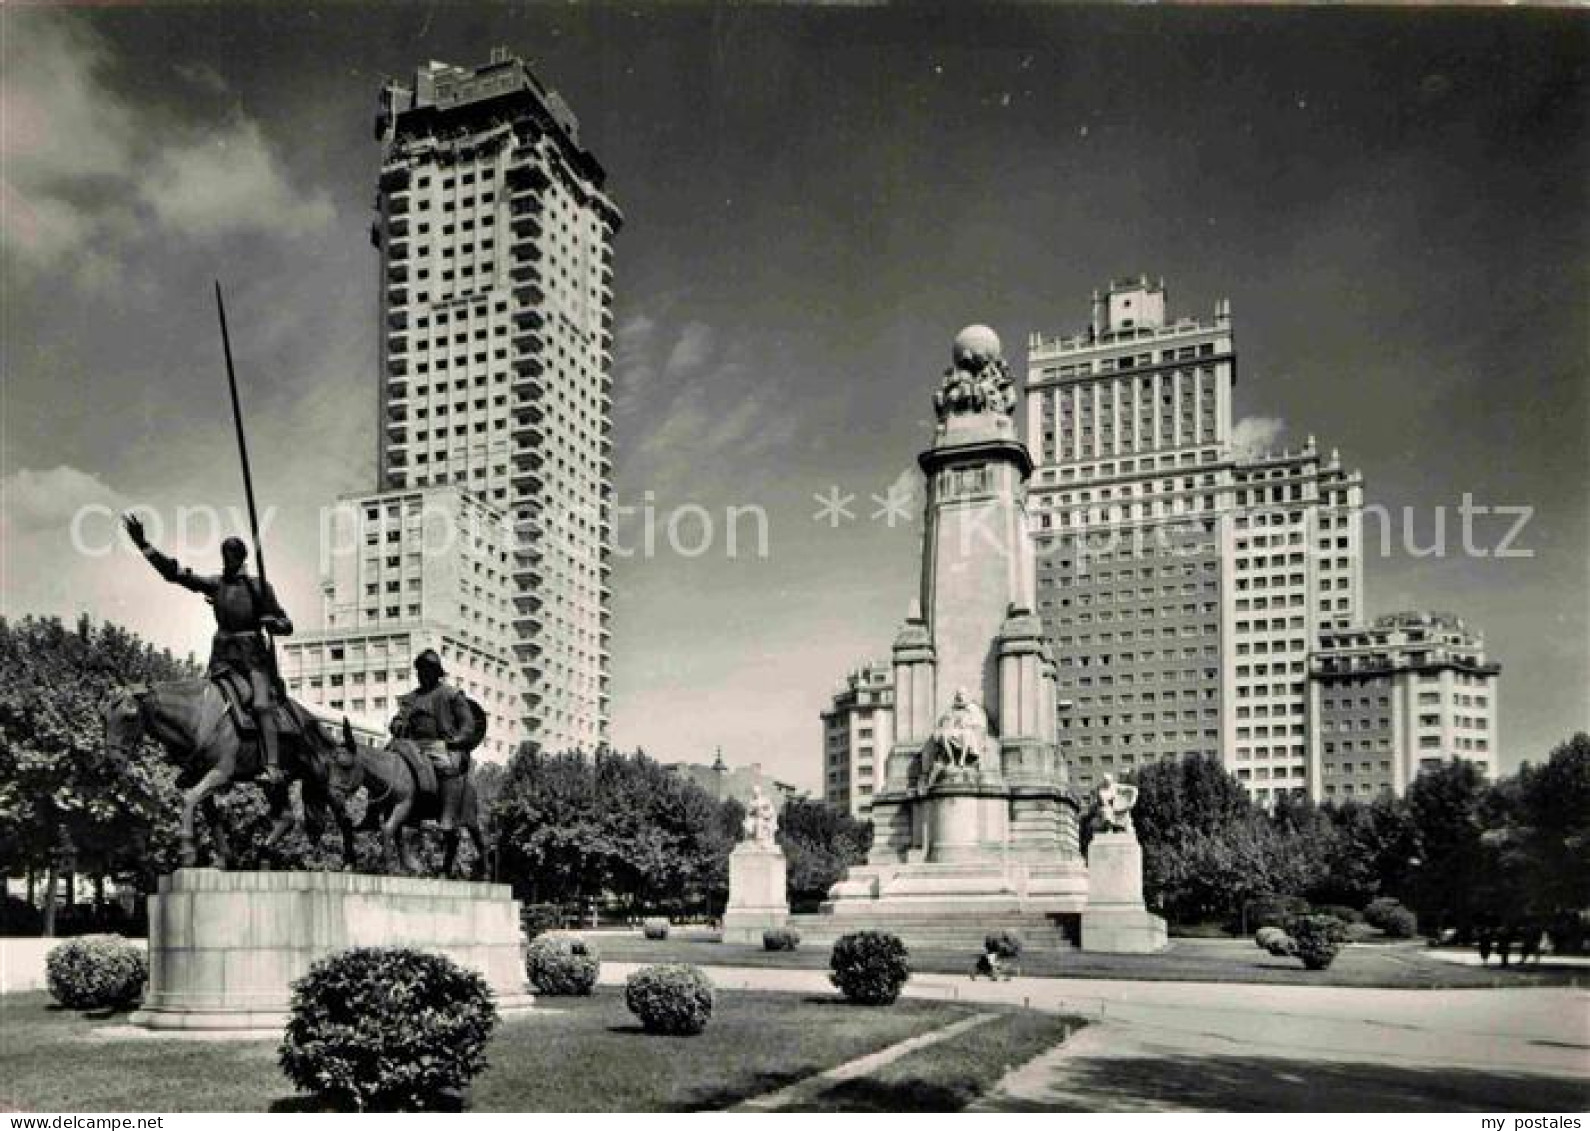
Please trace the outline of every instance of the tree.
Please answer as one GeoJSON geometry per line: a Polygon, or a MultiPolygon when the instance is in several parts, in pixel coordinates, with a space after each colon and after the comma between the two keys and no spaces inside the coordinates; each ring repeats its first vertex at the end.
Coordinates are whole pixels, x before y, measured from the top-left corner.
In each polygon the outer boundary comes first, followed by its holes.
{"type": "Polygon", "coordinates": [[[178,803],[174,769],[147,743],[138,756],[122,760],[105,751],[99,705],[114,686],[195,678],[194,664],[157,651],[120,627],[108,624],[95,628],[85,616],[70,630],[55,618],[26,618],[13,624],[0,617],[0,668],[7,676],[0,688],[0,845],[6,853],[0,872],[19,868],[46,872],[44,934],[53,933],[57,873],[64,871],[146,878],[164,827],[174,823],[178,803]]]}
{"type": "Polygon", "coordinates": [[[1406,798],[1409,817],[1413,827],[1419,864],[1411,869],[1409,899],[1427,933],[1435,937],[1445,925],[1456,926],[1461,937],[1468,937],[1478,912],[1484,908],[1482,890],[1489,882],[1487,847],[1482,839],[1488,815],[1486,805],[1489,789],[1479,769],[1472,762],[1457,760],[1424,770],[1410,785],[1406,798]]]}
{"type": "Polygon", "coordinates": [[[792,905],[811,907],[821,901],[829,889],[852,866],[864,862],[871,845],[873,830],[870,822],[856,820],[843,810],[818,800],[798,798],[787,802],[781,815],[778,840],[787,858],[787,888],[792,905]]]}
{"type": "Polygon", "coordinates": [[[1132,818],[1143,850],[1145,901],[1181,921],[1230,912],[1229,887],[1224,883],[1208,884],[1209,876],[1225,876],[1246,888],[1250,876],[1240,875],[1238,861],[1249,855],[1249,845],[1236,833],[1251,820],[1255,810],[1243,786],[1212,755],[1144,765],[1134,779],[1139,791],[1132,818]]]}
{"type": "Polygon", "coordinates": [[[601,749],[595,754],[522,752],[511,761],[502,779],[493,809],[502,875],[532,902],[571,902],[610,897],[636,910],[658,908],[705,912],[721,905],[727,889],[727,858],[737,837],[738,806],[716,800],[702,788],[637,751],[628,755],[601,749]]]}

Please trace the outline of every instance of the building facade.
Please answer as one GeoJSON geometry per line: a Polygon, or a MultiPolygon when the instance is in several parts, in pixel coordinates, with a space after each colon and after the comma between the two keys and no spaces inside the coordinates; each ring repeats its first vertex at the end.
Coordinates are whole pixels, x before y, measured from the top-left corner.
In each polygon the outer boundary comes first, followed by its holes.
{"type": "Polygon", "coordinates": [[[870,816],[873,795],[879,785],[885,759],[894,741],[894,690],[890,663],[876,660],[851,671],[822,714],[824,801],[861,819],[870,816]]]}
{"type": "Polygon", "coordinates": [[[507,577],[499,579],[507,600],[511,654],[518,678],[518,738],[546,750],[593,748],[607,738],[609,714],[611,474],[612,241],[622,216],[604,191],[605,171],[580,142],[578,121],[560,97],[542,85],[521,60],[499,50],[485,66],[472,68],[429,62],[408,83],[385,86],[375,127],[384,151],[372,238],[380,253],[382,334],[378,466],[383,491],[455,486],[499,510],[510,519],[512,535],[507,577]]]}
{"type": "Polygon", "coordinates": [[[503,762],[523,739],[519,669],[511,650],[513,605],[506,582],[511,566],[511,534],[501,511],[459,487],[432,487],[343,497],[330,514],[325,533],[322,622],[325,627],[279,640],[281,674],[291,695],[335,715],[345,714],[362,727],[384,732],[397,707],[397,698],[416,684],[411,662],[420,651],[433,647],[442,657],[451,683],[474,698],[488,713],[488,731],[477,756],[503,762]]]}
{"type": "Polygon", "coordinates": [[[766,777],[760,763],[752,763],[748,766],[732,767],[725,763],[721,749],[716,752],[713,764],[691,763],[667,763],[666,768],[696,784],[718,800],[734,800],[748,806],[758,787],[781,810],[801,793],[793,784],[766,777]]]}
{"type": "Polygon", "coordinates": [[[1472,761],[1491,777],[1497,769],[1499,665],[1486,659],[1483,635],[1450,614],[1407,612],[1378,617],[1370,624],[1327,628],[1309,665],[1310,796],[1321,801],[1339,801],[1391,792],[1401,794],[1421,771],[1457,759],[1472,761]]]}
{"type": "Polygon", "coordinates": [[[1352,623],[1362,615],[1361,476],[1342,468],[1338,457],[1320,458],[1312,439],[1298,452],[1255,454],[1233,448],[1232,406],[1237,360],[1229,303],[1222,299],[1208,320],[1169,316],[1164,283],[1136,277],[1094,294],[1089,326],[1077,335],[1030,336],[1026,390],[1028,447],[1038,464],[1028,495],[1039,556],[1039,606],[1059,663],[1062,743],[1079,789],[1159,760],[1199,754],[1218,755],[1261,801],[1306,790],[1307,657],[1321,626],[1352,623]]]}

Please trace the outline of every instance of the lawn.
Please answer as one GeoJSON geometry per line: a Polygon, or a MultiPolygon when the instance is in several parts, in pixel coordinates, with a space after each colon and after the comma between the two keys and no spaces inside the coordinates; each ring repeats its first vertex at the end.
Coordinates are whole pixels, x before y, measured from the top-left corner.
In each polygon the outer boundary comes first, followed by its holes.
{"type": "MultiPolygon", "coordinates": [[[[1453,965],[1427,956],[1418,943],[1350,946],[1345,948],[1327,971],[1307,972],[1297,960],[1270,956],[1245,939],[1172,939],[1166,951],[1149,955],[1111,955],[1075,951],[1058,955],[1036,954],[1022,957],[1023,976],[1150,981],[1234,982],[1404,989],[1505,987],[1572,984],[1590,971],[1500,969],[1453,965]]],[[[646,940],[639,932],[590,934],[605,959],[624,962],[685,962],[703,965],[827,969],[829,946],[803,944],[795,952],[767,952],[759,946],[729,945],[702,934],[678,934],[664,941],[646,940]]],[[[967,975],[976,956],[971,953],[912,949],[911,968],[921,973],[967,975]]]]}
{"type": "MultiPolygon", "coordinates": [[[[488,1051],[490,1066],[471,1089],[470,1108],[477,1111],[662,1111],[726,1108],[980,1011],[952,1003],[904,1000],[889,1008],[852,1007],[836,997],[722,991],[713,1021],[698,1038],[647,1036],[633,1021],[617,988],[600,988],[593,997],[545,999],[536,1012],[503,1021],[488,1051]]],[[[125,1023],[125,1014],[108,1019],[57,1009],[46,994],[0,996],[0,1109],[46,1111],[236,1111],[305,1110],[276,1065],[276,1041],[107,1040],[95,1030],[125,1023]]],[[[1063,1039],[1068,1021],[1027,1011],[1000,1011],[995,1019],[955,1039],[907,1055],[866,1080],[853,1081],[818,1102],[825,1110],[876,1110],[874,1105],[960,1107],[991,1085],[1005,1070],[1063,1039]],[[957,1067],[941,1081],[930,1075],[947,1063],[957,1067]]]]}
{"type": "Polygon", "coordinates": [[[817,1081],[799,1091],[794,1101],[777,1109],[784,1111],[898,1112],[936,1112],[959,1111],[991,1089],[1005,1073],[1062,1042],[1083,1023],[1077,1019],[1024,1010],[1007,1012],[958,1036],[912,1052],[860,1078],[834,1082],[817,1081]]]}

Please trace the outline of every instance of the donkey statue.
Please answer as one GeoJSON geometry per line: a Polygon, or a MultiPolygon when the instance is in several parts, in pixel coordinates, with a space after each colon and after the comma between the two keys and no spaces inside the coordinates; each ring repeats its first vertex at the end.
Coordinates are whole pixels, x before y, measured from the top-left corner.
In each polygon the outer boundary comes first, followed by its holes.
{"type": "MultiPolygon", "coordinates": [[[[427,757],[410,741],[396,738],[381,750],[357,742],[348,719],[343,720],[343,743],[331,762],[329,788],[339,812],[345,812],[348,803],[361,788],[367,791],[367,811],[361,828],[380,828],[387,873],[415,875],[422,871],[410,852],[405,830],[426,820],[440,821],[442,814],[441,792],[427,757]]],[[[476,855],[472,878],[482,878],[487,869],[488,842],[482,828],[481,805],[466,761],[463,771],[464,781],[456,827],[443,829],[444,846],[443,877],[451,876],[456,861],[460,827],[468,833],[476,855]]],[[[483,718],[478,732],[484,734],[483,718]]]]}

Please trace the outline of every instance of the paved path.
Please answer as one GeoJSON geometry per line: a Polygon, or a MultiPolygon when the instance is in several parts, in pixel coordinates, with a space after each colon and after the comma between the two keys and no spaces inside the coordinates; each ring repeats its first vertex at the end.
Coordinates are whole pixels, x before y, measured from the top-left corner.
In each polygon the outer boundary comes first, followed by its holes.
{"type": "MultiPolygon", "coordinates": [[[[1466,990],[1396,990],[1331,987],[1024,978],[999,983],[921,974],[908,983],[907,995],[1017,1005],[1087,1016],[1094,1023],[1070,1042],[1007,1076],[983,1104],[998,1109],[1140,1110],[1447,1110],[1458,1109],[1542,1110],[1590,1107],[1590,992],[1563,987],[1466,990]]],[[[825,971],[707,966],[706,972],[722,987],[832,994],[825,971]]],[[[638,964],[603,963],[603,980],[621,982],[638,964]]]]}

